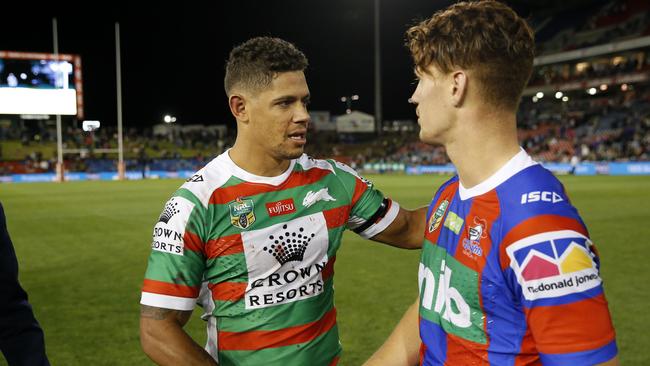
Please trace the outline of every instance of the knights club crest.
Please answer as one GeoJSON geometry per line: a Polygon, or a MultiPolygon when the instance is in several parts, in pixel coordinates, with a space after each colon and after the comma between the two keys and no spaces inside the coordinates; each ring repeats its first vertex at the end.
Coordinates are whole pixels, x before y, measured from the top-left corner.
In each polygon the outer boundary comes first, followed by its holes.
{"type": "Polygon", "coordinates": [[[231,224],[236,227],[242,229],[246,229],[254,223],[256,219],[254,211],[254,204],[252,199],[245,199],[238,197],[235,201],[229,204],[231,224]]]}

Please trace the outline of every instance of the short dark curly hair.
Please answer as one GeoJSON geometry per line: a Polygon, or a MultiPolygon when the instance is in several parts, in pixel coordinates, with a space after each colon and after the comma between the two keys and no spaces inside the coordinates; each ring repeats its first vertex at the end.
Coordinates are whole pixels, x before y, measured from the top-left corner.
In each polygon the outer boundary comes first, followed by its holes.
{"type": "Polygon", "coordinates": [[[308,61],[305,55],[291,43],[279,38],[269,37],[257,37],[249,40],[236,47],[231,51],[227,62],[224,83],[226,94],[230,95],[235,87],[240,87],[247,90],[256,91],[268,86],[277,73],[293,71],[304,71],[308,65],[308,61]]]}
{"type": "Polygon", "coordinates": [[[406,36],[406,45],[410,50],[418,72],[424,72],[431,64],[444,73],[449,73],[456,67],[472,70],[477,77],[480,91],[487,101],[500,107],[516,109],[522,92],[532,72],[535,48],[534,34],[530,26],[509,7],[497,0],[460,2],[437,12],[430,18],[408,29],[406,36]]]}

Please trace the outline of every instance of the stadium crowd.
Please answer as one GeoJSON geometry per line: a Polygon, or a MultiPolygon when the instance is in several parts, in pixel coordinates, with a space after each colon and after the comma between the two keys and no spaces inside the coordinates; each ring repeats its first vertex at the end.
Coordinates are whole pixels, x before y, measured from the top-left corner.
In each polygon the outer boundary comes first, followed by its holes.
{"type": "MultiPolygon", "coordinates": [[[[610,161],[650,161],[650,49],[647,47],[618,53],[539,66],[535,68],[528,86],[529,91],[538,88],[562,90],[561,98],[537,93],[523,97],[518,113],[519,137],[521,144],[536,160],[544,162],[610,161]]],[[[544,55],[650,35],[650,3],[642,0],[601,1],[588,9],[581,7],[579,11],[568,9],[564,13],[538,17],[532,20],[536,33],[538,53],[544,55]]],[[[127,170],[195,170],[234,144],[235,133],[232,129],[222,134],[211,128],[171,129],[167,132],[129,128],[124,131],[124,153],[127,170]]],[[[419,143],[418,132],[415,128],[408,131],[387,132],[379,136],[353,136],[324,131],[310,133],[306,153],[319,158],[332,157],[360,168],[369,163],[413,165],[438,165],[450,163],[443,148],[419,143]]],[[[9,123],[0,120],[0,174],[52,172],[56,164],[56,131],[52,121],[34,120],[9,123]]],[[[88,172],[117,171],[117,133],[115,128],[104,127],[92,132],[85,132],[78,126],[69,126],[63,133],[66,169],[70,171],[88,172]]]]}
{"type": "MultiPolygon", "coordinates": [[[[591,96],[583,90],[567,93],[568,101],[557,99],[550,95],[535,101],[528,97],[523,98],[518,115],[520,143],[536,160],[545,162],[598,161],[650,161],[650,84],[626,85],[625,90],[614,84],[607,90],[591,96]]],[[[128,129],[124,136],[126,169],[175,170],[194,170],[232,145],[235,138],[230,134],[217,136],[199,131],[168,136],[154,135],[151,130],[128,129]]],[[[389,132],[379,137],[366,138],[364,142],[351,143],[338,140],[334,135],[311,133],[307,152],[316,157],[333,157],[359,167],[367,163],[397,163],[407,165],[436,165],[449,163],[443,148],[420,143],[416,132],[389,132]]],[[[105,152],[101,149],[114,149],[117,145],[116,133],[111,127],[90,133],[71,128],[64,133],[66,149],[75,149],[78,153],[66,155],[66,168],[71,171],[99,172],[116,170],[116,155],[105,152]]],[[[0,173],[37,172],[52,172],[55,165],[54,132],[47,128],[5,134],[3,143],[16,137],[14,146],[30,152],[22,156],[11,156],[6,147],[0,167],[0,173]]]]}

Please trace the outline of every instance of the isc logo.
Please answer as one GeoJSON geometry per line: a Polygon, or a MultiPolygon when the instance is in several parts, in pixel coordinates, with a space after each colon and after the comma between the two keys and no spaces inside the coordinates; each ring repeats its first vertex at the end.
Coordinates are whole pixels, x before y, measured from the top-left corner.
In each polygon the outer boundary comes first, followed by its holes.
{"type": "Polygon", "coordinates": [[[467,328],[472,325],[470,317],[470,307],[458,290],[450,286],[452,271],[443,260],[441,263],[441,272],[437,281],[432,271],[420,262],[418,278],[421,296],[420,306],[428,310],[432,310],[444,319],[458,327],[467,328]],[[435,305],[434,302],[434,292],[435,294],[435,305]]]}
{"type": "Polygon", "coordinates": [[[550,202],[555,203],[565,201],[559,194],[555,192],[545,191],[533,191],[531,192],[522,194],[521,199],[521,204],[523,204],[541,201],[546,202],[550,202]]]}

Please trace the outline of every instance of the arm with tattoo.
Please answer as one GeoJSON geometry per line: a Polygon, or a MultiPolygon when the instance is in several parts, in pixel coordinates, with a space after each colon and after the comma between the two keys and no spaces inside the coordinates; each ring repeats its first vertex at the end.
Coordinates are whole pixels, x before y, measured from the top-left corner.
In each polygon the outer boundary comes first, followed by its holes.
{"type": "Polygon", "coordinates": [[[157,365],[217,365],[214,359],[184,331],[183,327],[190,318],[192,311],[183,311],[160,308],[145,305],[141,305],[140,324],[140,337],[143,350],[157,365]]]}

